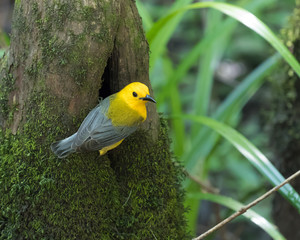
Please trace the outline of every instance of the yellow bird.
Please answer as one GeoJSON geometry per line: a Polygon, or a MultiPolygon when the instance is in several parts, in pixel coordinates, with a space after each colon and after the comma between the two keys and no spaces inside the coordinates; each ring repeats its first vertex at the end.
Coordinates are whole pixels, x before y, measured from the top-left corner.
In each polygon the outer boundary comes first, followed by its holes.
{"type": "Polygon", "coordinates": [[[139,82],[134,82],[129,84],[120,91],[107,97],[96,106],[87,116],[84,120],[76,133],[69,137],[51,144],[51,149],[59,158],[63,158],[74,152],[91,151],[99,150],[101,156],[103,155],[108,151],[118,146],[123,140],[137,129],[139,124],[146,120],[147,116],[146,103],[150,101],[156,103],[156,101],[150,96],[148,87],[146,85],[139,82]]]}

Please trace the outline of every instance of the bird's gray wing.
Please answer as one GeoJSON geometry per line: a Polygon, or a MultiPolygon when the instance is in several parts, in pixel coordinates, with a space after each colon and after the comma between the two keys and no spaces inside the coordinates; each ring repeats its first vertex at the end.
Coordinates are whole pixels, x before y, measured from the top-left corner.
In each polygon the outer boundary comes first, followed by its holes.
{"type": "Polygon", "coordinates": [[[77,132],[76,137],[74,140],[72,148],[76,148],[82,145],[91,135],[94,129],[97,128],[97,125],[101,126],[102,123],[105,119],[104,113],[102,113],[99,105],[93,109],[92,110],[87,116],[82,123],[77,132]]]}
{"type": "Polygon", "coordinates": [[[135,131],[138,127],[115,127],[111,124],[111,120],[107,120],[99,129],[94,131],[91,135],[82,145],[80,149],[85,150],[91,151],[95,150],[99,150],[107,146],[109,146],[118,142],[125,138],[135,131]]]}
{"type": "Polygon", "coordinates": [[[138,126],[128,127],[113,127],[111,120],[107,118],[105,114],[108,109],[110,98],[106,98],[96,107],[89,113],[82,123],[78,131],[75,139],[73,143],[77,151],[86,150],[90,151],[95,150],[99,150],[104,147],[109,146],[119,141],[128,136],[136,130],[138,126]]]}

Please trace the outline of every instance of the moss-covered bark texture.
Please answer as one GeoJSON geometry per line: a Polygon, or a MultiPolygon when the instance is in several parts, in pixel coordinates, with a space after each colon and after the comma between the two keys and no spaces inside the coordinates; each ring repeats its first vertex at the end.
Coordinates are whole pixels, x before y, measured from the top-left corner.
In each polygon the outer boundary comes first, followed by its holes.
{"type": "MultiPolygon", "coordinates": [[[[273,82],[273,113],[271,117],[272,121],[271,137],[271,141],[279,169],[285,177],[288,177],[300,169],[300,159],[299,161],[300,152],[300,80],[290,67],[283,63],[285,65],[274,74],[273,82]]],[[[300,223],[300,219],[299,212],[284,199],[280,195],[276,195],[274,203],[273,214],[275,222],[279,229],[286,238],[290,240],[296,240],[300,239],[300,233],[299,229],[300,223]]],[[[290,20],[288,28],[283,30],[283,36],[287,46],[288,46],[299,62],[300,60],[300,1],[296,0],[296,6],[293,15],[290,20]]],[[[300,192],[300,181],[298,179],[292,182],[294,189],[298,192],[300,192]]]]}
{"type": "Polygon", "coordinates": [[[70,135],[76,131],[84,117],[98,102],[99,90],[103,97],[117,91],[131,81],[140,81],[150,86],[148,75],[148,49],[134,1],[130,0],[66,0],[50,1],[26,0],[16,2],[10,50],[1,61],[0,71],[0,239],[170,239],[186,239],[182,190],[179,183],[180,174],[171,157],[165,123],[159,119],[154,106],[149,109],[148,119],[138,132],[124,141],[120,146],[101,158],[97,152],[74,154],[66,159],[57,159],[52,153],[49,147],[52,142],[70,135]]]}

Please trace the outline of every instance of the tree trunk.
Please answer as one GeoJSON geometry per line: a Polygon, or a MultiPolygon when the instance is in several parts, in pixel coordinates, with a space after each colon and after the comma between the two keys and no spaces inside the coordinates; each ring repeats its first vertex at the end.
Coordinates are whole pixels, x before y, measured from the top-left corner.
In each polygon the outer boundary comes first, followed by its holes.
{"type": "Polygon", "coordinates": [[[139,131],[126,139],[120,146],[103,157],[99,157],[98,152],[73,154],[66,159],[57,159],[50,150],[50,144],[76,132],[82,120],[98,102],[98,97],[105,97],[119,90],[130,82],[138,81],[150,86],[148,75],[148,47],[142,28],[140,18],[133,0],[69,0],[51,1],[16,1],[15,7],[10,50],[1,61],[0,70],[0,211],[0,239],[170,239],[186,239],[182,190],[180,188],[179,168],[174,165],[169,149],[169,142],[165,122],[159,119],[154,106],[149,106],[148,118],[139,131]]]}
{"type": "MultiPolygon", "coordinates": [[[[272,117],[272,126],[271,139],[278,167],[280,171],[286,178],[288,177],[300,169],[300,163],[299,159],[300,153],[300,127],[299,123],[300,115],[300,78],[286,65],[276,72],[273,83],[273,99],[274,105],[272,117]]],[[[299,227],[300,225],[300,216],[298,211],[286,200],[281,195],[277,194],[274,201],[273,215],[277,226],[284,236],[289,240],[300,240],[300,235],[299,227]]],[[[300,25],[300,1],[296,0],[296,5],[294,13],[290,20],[289,27],[283,31],[284,38],[286,43],[299,62],[300,58],[300,35],[299,31],[300,25]]],[[[296,191],[300,193],[300,181],[298,178],[291,183],[296,191]]]]}

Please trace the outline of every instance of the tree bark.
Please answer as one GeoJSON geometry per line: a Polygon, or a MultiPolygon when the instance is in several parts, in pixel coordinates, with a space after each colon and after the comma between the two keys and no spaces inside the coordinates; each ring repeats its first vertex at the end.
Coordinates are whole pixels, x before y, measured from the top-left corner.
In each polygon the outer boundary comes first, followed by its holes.
{"type": "MultiPolygon", "coordinates": [[[[273,104],[271,128],[271,143],[273,147],[273,151],[276,158],[277,166],[282,174],[287,178],[288,177],[300,169],[300,163],[299,159],[300,153],[300,127],[299,123],[300,115],[300,79],[292,70],[289,66],[283,64],[283,67],[275,73],[273,83],[273,104]]],[[[300,216],[298,211],[286,200],[278,194],[275,196],[274,203],[273,214],[275,222],[279,229],[286,238],[290,240],[296,240],[300,239],[300,233],[299,229],[300,223],[300,216]]],[[[300,1],[296,0],[296,5],[293,16],[291,17],[288,28],[283,30],[283,36],[286,43],[299,62],[300,59],[300,36],[299,32],[300,24],[299,16],[300,5],[300,1]]],[[[291,183],[297,192],[300,192],[300,183],[299,179],[297,179],[291,183]]]]}
{"type": "Polygon", "coordinates": [[[98,152],[74,154],[66,159],[60,160],[55,157],[49,147],[52,142],[68,136],[77,131],[82,120],[92,108],[96,106],[99,97],[105,97],[119,90],[130,82],[138,81],[147,84],[151,88],[148,76],[148,47],[134,1],[128,0],[72,0],[48,1],[16,1],[15,7],[10,50],[1,61],[0,70],[0,222],[0,239],[181,239],[186,239],[183,200],[183,194],[180,188],[180,169],[174,165],[169,148],[166,123],[159,118],[154,105],[148,109],[148,118],[139,131],[125,140],[120,146],[103,157],[99,157],[98,152]]]}

